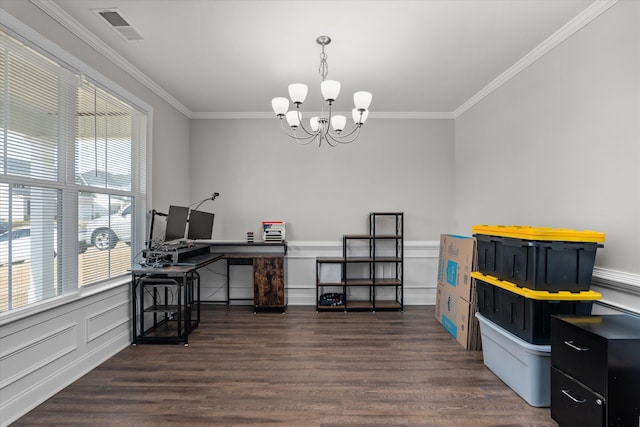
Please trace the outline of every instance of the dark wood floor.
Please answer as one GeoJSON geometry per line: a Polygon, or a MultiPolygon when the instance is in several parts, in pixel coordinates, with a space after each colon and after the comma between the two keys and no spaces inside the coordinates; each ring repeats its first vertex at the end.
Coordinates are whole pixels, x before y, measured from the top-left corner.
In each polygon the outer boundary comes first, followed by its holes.
{"type": "Polygon", "coordinates": [[[351,313],[315,313],[313,307],[289,307],[286,314],[272,313],[254,314],[249,307],[231,307],[207,306],[203,311],[203,321],[190,337],[190,345],[140,345],[127,348],[20,419],[13,425],[154,426],[241,426],[248,425],[303,426],[558,426],[550,417],[549,408],[532,408],[483,365],[481,352],[467,352],[453,340],[435,319],[433,307],[405,307],[405,312],[351,313]]]}

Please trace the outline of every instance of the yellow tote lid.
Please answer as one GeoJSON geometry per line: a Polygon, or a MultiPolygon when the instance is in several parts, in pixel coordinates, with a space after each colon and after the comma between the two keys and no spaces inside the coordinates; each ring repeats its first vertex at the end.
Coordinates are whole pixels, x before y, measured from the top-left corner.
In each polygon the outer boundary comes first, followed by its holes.
{"type": "Polygon", "coordinates": [[[478,279],[511,292],[525,297],[526,298],[538,300],[561,301],[592,301],[599,300],[603,297],[600,293],[593,291],[570,292],[566,291],[553,292],[545,291],[538,291],[527,288],[519,287],[510,282],[504,281],[492,276],[485,275],[477,271],[475,272],[471,272],[471,277],[478,279]]]}
{"type": "Polygon", "coordinates": [[[479,234],[515,238],[530,240],[554,241],[577,242],[586,242],[601,243],[605,241],[605,234],[601,232],[590,230],[579,230],[560,228],[538,227],[515,225],[511,226],[499,225],[473,225],[472,230],[473,234],[479,234]]]}

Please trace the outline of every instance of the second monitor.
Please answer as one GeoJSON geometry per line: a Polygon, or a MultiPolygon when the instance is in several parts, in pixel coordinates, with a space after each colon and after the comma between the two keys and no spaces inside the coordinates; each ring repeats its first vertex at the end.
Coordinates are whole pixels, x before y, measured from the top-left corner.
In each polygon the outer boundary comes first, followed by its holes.
{"type": "Polygon", "coordinates": [[[212,239],[212,234],[214,219],[214,214],[212,213],[195,210],[191,210],[189,215],[188,222],[188,240],[207,239],[212,239]]]}

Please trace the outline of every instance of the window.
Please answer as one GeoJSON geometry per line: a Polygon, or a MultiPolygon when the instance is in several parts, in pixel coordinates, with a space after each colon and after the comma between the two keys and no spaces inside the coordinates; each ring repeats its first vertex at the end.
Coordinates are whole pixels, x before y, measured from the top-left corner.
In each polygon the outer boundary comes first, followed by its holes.
{"type": "Polygon", "coordinates": [[[136,228],[135,211],[144,211],[145,197],[147,113],[88,78],[90,74],[72,69],[60,61],[41,53],[0,28],[0,313],[12,310],[75,290],[81,287],[125,275],[130,267],[137,247],[141,249],[144,232],[136,228]]]}

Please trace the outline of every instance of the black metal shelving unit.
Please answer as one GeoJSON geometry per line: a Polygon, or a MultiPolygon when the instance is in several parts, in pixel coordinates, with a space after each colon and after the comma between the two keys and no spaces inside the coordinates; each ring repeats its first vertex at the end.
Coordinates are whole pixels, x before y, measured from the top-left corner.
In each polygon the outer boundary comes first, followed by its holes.
{"type": "Polygon", "coordinates": [[[343,257],[320,257],[316,259],[316,311],[358,311],[403,310],[403,275],[404,271],[403,260],[404,219],[402,212],[371,212],[369,216],[369,234],[343,235],[343,257]],[[337,305],[321,305],[320,296],[328,290],[339,291],[343,296],[342,303],[337,305]],[[340,264],[340,280],[323,280],[321,276],[322,266],[340,264]]]}

